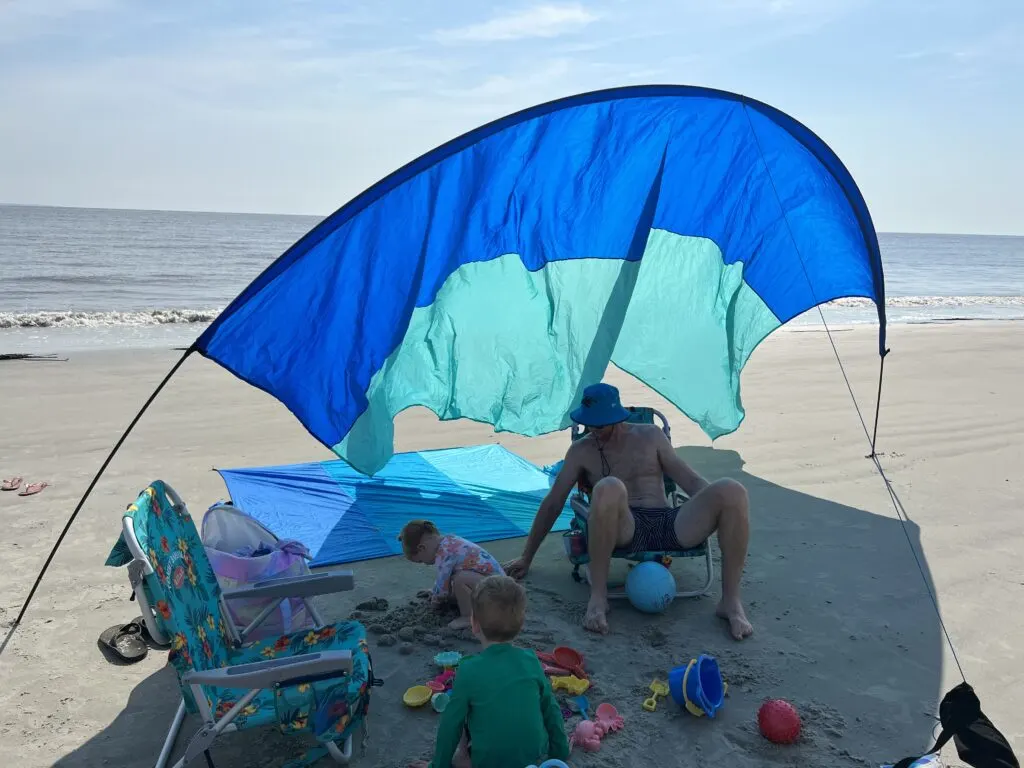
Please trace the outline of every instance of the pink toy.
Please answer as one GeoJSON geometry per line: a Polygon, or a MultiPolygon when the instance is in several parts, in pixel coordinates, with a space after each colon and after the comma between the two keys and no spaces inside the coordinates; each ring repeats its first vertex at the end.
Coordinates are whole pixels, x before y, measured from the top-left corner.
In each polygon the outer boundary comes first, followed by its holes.
{"type": "Polygon", "coordinates": [[[448,669],[431,680],[426,683],[426,686],[435,692],[443,692],[449,690],[452,686],[455,674],[454,670],[448,669]]]}
{"type": "Polygon", "coordinates": [[[600,740],[609,732],[620,730],[624,724],[623,718],[619,714],[614,706],[606,702],[598,706],[595,715],[595,720],[584,720],[578,723],[570,740],[570,748],[579,746],[586,752],[597,752],[600,747],[600,740]]]}
{"type": "Polygon", "coordinates": [[[578,723],[569,741],[570,745],[570,749],[577,747],[582,747],[585,752],[595,752],[599,750],[600,746],[600,738],[604,734],[599,724],[589,720],[583,720],[578,723]]]}
{"type": "Polygon", "coordinates": [[[599,725],[601,725],[605,734],[623,729],[624,724],[624,720],[618,713],[615,707],[608,703],[603,703],[597,707],[595,714],[595,719],[599,725]]]}

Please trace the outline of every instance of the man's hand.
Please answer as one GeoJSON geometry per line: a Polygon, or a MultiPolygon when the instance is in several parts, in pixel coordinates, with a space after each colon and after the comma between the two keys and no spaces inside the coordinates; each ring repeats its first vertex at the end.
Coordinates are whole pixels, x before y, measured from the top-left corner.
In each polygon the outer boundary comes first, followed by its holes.
{"type": "Polygon", "coordinates": [[[526,576],[536,553],[562,511],[574,486],[580,477],[581,467],[578,456],[579,450],[575,443],[569,450],[558,474],[549,491],[541,503],[532,525],[521,556],[503,565],[503,569],[508,576],[518,580],[526,576]]]}
{"type": "Polygon", "coordinates": [[[507,575],[514,579],[519,580],[523,579],[528,573],[531,564],[530,560],[524,557],[520,557],[503,564],[503,569],[507,575]]]}

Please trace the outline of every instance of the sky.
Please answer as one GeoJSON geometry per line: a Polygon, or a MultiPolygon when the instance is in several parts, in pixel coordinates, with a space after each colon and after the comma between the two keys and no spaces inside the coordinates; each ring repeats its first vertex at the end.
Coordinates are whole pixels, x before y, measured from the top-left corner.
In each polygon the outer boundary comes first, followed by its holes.
{"type": "Polygon", "coordinates": [[[176,0],[172,4],[122,0],[0,0],[0,202],[95,207],[327,214],[400,165],[461,133],[520,108],[582,91],[641,83],[682,83],[726,89],[765,101],[803,121],[834,149],[859,183],[879,231],[1024,234],[1024,2],[1013,0],[601,0],[489,3],[460,0],[292,0],[176,0]]]}

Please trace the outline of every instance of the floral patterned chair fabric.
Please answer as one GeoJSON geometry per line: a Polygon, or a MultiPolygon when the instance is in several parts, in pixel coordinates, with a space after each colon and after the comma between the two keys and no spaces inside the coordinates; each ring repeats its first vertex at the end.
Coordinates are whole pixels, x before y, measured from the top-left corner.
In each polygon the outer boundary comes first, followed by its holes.
{"type": "MultiPolygon", "coordinates": [[[[348,650],[352,655],[352,673],[288,681],[260,691],[230,721],[237,730],[274,724],[284,733],[310,732],[321,744],[347,741],[366,716],[373,679],[364,627],[357,622],[347,621],[241,646],[224,619],[221,589],[204,550],[198,532],[184,504],[175,504],[176,495],[161,481],[156,481],[142,492],[124,514],[132,520],[135,537],[156,574],[157,584],[148,584],[159,619],[171,640],[169,659],[176,670],[188,711],[198,711],[207,722],[217,722],[250,690],[187,685],[184,678],[189,672],[213,670],[277,658],[289,658],[325,651],[348,650]],[[203,694],[198,704],[192,692],[197,689],[203,694]]],[[[328,753],[323,748],[312,750],[291,766],[309,765],[328,753]]],[[[120,540],[107,563],[120,559],[120,540]]]]}

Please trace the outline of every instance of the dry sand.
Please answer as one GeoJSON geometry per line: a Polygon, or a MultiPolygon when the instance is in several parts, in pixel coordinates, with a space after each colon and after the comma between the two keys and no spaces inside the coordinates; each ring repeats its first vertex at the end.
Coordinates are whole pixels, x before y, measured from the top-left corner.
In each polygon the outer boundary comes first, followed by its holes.
{"type": "MultiPolygon", "coordinates": [[[[587,592],[573,582],[555,536],[546,543],[529,579],[530,610],[523,642],[541,649],[568,642],[586,653],[595,681],[592,703],[615,703],[627,724],[594,755],[573,754],[572,766],[657,764],[665,766],[872,766],[929,745],[936,702],[959,677],[900,524],[866,453],[866,441],[825,336],[816,330],[777,333],[757,351],[743,378],[748,420],[737,434],[718,441],[714,449],[692,424],[670,409],[680,452],[710,479],[729,475],[746,483],[752,500],[753,532],[744,590],[756,637],[736,645],[713,615],[719,584],[708,598],[675,602],[664,616],[644,617],[624,604],[611,614],[613,633],[598,640],[578,627],[587,592]],[[650,715],[639,708],[648,682],[702,651],[717,655],[732,691],[717,720],[696,720],[669,703],[650,715]],[[756,733],[754,712],[766,697],[787,697],[802,711],[806,732],[797,747],[772,747],[756,733]]],[[[329,457],[282,406],[204,360],[194,357],[156,403],[98,486],[56,558],[30,611],[0,661],[0,741],[6,766],[152,766],[179,696],[163,653],[154,651],[136,666],[114,666],[99,650],[96,639],[105,627],[136,616],[124,570],[103,567],[124,507],[150,479],[165,478],[199,513],[226,492],[212,468],[295,462],[329,457]]],[[[907,531],[938,594],[945,622],[987,712],[1020,752],[1024,752],[1024,618],[1024,529],[1021,525],[1024,341],[1019,324],[977,323],[965,326],[893,327],[879,443],[882,460],[912,519],[907,531]]],[[[0,517],[5,529],[0,587],[0,626],[8,628],[62,524],[119,433],[176,357],[175,352],[76,354],[69,363],[0,362],[0,473],[52,483],[36,498],[0,494],[0,517]]],[[[403,690],[427,676],[435,647],[420,644],[407,656],[397,646],[373,648],[377,673],[386,683],[375,691],[363,766],[392,766],[429,753],[437,716],[401,706],[403,690]]],[[[392,559],[356,564],[357,591],[322,601],[327,616],[344,619],[363,599],[382,597],[411,615],[384,617],[384,624],[423,623],[409,604],[431,581],[430,569],[392,559]]],[[[564,433],[533,440],[493,435],[487,426],[437,423],[428,413],[408,412],[399,421],[398,444],[401,450],[498,441],[540,465],[558,459],[567,444],[564,433]]],[[[220,768],[277,765],[294,750],[293,742],[271,731],[228,735],[213,753],[220,768]]],[[[876,340],[868,329],[835,333],[860,403],[871,412],[877,373],[876,340]]],[[[629,403],[664,404],[626,376],[615,375],[629,403]]],[[[518,552],[520,541],[492,545],[500,559],[518,552]]],[[[471,642],[441,637],[440,644],[472,652],[471,642]]],[[[676,565],[682,579],[696,579],[695,563],[676,565]]],[[[179,741],[179,751],[197,724],[190,718],[179,741]]]]}

